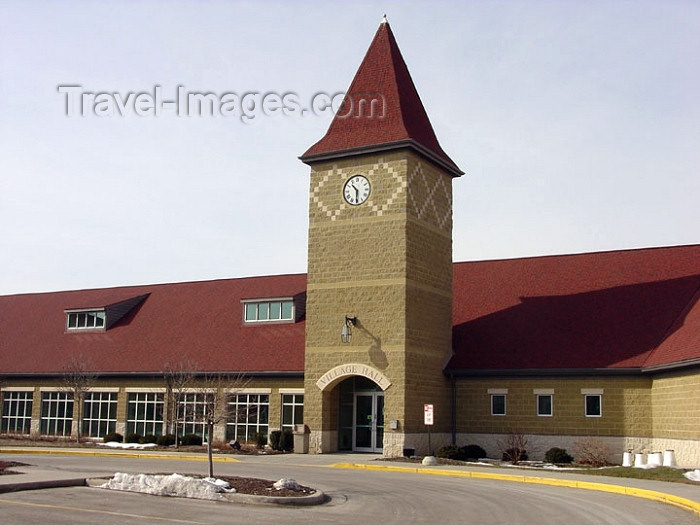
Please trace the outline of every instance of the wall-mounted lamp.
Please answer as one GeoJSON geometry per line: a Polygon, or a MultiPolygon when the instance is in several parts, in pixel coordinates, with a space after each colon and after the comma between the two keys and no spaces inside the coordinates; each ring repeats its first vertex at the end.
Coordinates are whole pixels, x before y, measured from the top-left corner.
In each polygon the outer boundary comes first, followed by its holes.
{"type": "Polygon", "coordinates": [[[352,336],[351,327],[356,325],[356,317],[350,317],[346,315],[345,317],[345,321],[341,330],[341,339],[343,343],[349,343],[352,336]]]}

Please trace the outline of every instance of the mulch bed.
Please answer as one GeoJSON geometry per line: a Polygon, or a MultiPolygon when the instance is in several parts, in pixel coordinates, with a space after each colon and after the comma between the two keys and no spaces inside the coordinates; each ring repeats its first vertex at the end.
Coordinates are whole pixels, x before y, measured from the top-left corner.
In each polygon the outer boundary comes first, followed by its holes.
{"type": "Polygon", "coordinates": [[[237,493],[262,496],[287,497],[301,497],[316,493],[316,489],[300,485],[300,490],[298,491],[287,489],[278,490],[273,487],[274,481],[255,478],[237,477],[217,476],[217,478],[228,482],[232,488],[235,488],[237,493]]]}
{"type": "Polygon", "coordinates": [[[14,467],[23,466],[27,466],[26,464],[18,462],[12,462],[0,461],[0,475],[19,474],[8,469],[14,467]]]}

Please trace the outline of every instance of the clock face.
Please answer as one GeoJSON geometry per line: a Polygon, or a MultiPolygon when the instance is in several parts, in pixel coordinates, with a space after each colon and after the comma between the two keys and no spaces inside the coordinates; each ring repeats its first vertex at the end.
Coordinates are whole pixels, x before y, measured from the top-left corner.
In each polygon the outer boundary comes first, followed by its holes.
{"type": "Polygon", "coordinates": [[[348,204],[355,206],[363,204],[369,197],[371,188],[369,180],[365,177],[361,175],[355,175],[346,181],[343,190],[343,197],[348,204]]]}

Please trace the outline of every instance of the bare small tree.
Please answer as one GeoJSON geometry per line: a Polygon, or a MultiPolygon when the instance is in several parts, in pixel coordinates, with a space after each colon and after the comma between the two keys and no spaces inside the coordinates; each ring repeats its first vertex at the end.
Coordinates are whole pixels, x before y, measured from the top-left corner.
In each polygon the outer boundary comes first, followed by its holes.
{"type": "Polygon", "coordinates": [[[519,463],[519,461],[524,461],[528,459],[527,449],[528,445],[528,440],[526,436],[523,432],[512,432],[503,439],[498,441],[498,445],[503,450],[502,459],[509,462],[514,465],[519,463]]]}
{"type": "Polygon", "coordinates": [[[76,440],[80,443],[81,436],[82,414],[84,400],[87,393],[96,380],[97,374],[93,371],[88,359],[81,355],[71,358],[63,368],[63,384],[61,391],[71,394],[73,399],[74,406],[74,410],[77,416],[77,425],[76,440]]]}
{"type": "Polygon", "coordinates": [[[213,454],[212,447],[214,426],[219,423],[233,419],[236,420],[238,415],[234,405],[229,403],[230,397],[243,389],[250,383],[250,379],[242,374],[231,375],[225,374],[208,374],[203,378],[199,390],[204,400],[204,410],[202,415],[206,426],[208,463],[209,467],[209,477],[214,477],[213,466],[213,454]]]}
{"type": "Polygon", "coordinates": [[[192,360],[180,360],[173,364],[166,363],[163,373],[166,385],[166,394],[168,402],[168,413],[167,417],[168,421],[169,432],[173,434],[175,438],[175,446],[179,446],[179,414],[178,410],[182,397],[185,392],[193,383],[197,366],[196,362],[192,360]]]}

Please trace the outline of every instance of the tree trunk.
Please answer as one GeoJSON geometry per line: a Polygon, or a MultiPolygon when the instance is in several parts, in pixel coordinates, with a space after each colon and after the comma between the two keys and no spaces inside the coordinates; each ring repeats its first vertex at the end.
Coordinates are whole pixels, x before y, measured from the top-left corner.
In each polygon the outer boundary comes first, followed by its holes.
{"type": "Polygon", "coordinates": [[[209,469],[209,477],[212,478],[214,477],[213,468],[212,444],[213,430],[213,422],[208,420],[207,425],[207,446],[209,469]]]}

